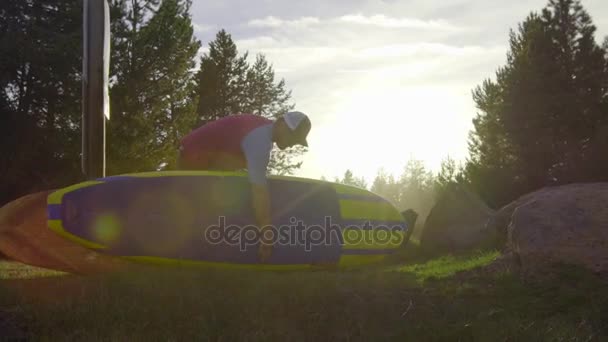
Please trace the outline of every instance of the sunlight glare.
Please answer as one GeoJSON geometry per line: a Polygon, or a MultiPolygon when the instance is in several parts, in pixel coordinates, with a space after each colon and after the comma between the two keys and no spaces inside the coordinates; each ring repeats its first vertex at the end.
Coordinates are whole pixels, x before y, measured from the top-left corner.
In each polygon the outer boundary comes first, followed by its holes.
{"type": "MultiPolygon", "coordinates": [[[[468,89],[462,92],[455,92],[453,87],[429,86],[403,86],[399,87],[385,86],[381,88],[358,87],[342,95],[343,101],[321,127],[316,127],[311,131],[310,144],[312,149],[322,149],[324,153],[316,153],[303,170],[309,172],[317,172],[333,180],[334,175],[341,177],[346,169],[351,169],[356,176],[363,176],[370,184],[380,168],[397,177],[401,174],[407,161],[412,158],[422,160],[430,171],[438,171],[442,159],[448,156],[461,160],[466,154],[466,137],[469,127],[463,124],[462,115],[472,116],[468,109],[471,105],[462,97],[468,95],[468,89]]],[[[383,84],[371,81],[366,84],[383,84]]]]}

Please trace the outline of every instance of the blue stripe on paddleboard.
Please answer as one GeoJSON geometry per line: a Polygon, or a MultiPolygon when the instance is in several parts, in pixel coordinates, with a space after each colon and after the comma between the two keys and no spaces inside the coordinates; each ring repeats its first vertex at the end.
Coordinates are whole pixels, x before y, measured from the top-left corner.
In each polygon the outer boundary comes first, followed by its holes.
{"type": "Polygon", "coordinates": [[[390,254],[395,252],[397,248],[393,249],[343,249],[341,252],[342,255],[379,255],[390,254]]]}
{"type": "Polygon", "coordinates": [[[48,219],[51,220],[57,220],[61,219],[61,205],[59,204],[50,204],[48,205],[47,206],[47,211],[48,219]]]}
{"type": "Polygon", "coordinates": [[[137,177],[129,176],[109,176],[107,177],[95,179],[98,181],[111,181],[118,180],[133,179],[137,177]]]}

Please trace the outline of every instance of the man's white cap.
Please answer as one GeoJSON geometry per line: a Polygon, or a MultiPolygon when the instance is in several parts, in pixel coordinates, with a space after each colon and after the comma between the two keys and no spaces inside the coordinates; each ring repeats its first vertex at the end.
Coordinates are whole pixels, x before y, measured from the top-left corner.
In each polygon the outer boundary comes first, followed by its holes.
{"type": "Polygon", "coordinates": [[[311,127],[311,123],[307,115],[301,112],[293,111],[294,112],[289,112],[283,115],[284,120],[286,124],[294,134],[295,139],[297,143],[303,146],[308,147],[308,143],[306,138],[311,127]]]}
{"type": "Polygon", "coordinates": [[[294,132],[302,121],[308,118],[304,113],[296,111],[292,111],[294,112],[289,112],[283,115],[285,121],[289,128],[294,132]]]}

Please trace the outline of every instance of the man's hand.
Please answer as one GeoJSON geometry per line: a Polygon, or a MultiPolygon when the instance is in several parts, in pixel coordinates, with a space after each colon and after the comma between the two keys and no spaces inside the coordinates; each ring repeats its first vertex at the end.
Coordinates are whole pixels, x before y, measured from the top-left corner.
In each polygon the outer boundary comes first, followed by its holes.
{"type": "Polygon", "coordinates": [[[270,196],[266,185],[252,184],[252,193],[253,207],[255,212],[256,220],[260,234],[262,238],[259,246],[258,255],[261,261],[265,262],[270,258],[272,251],[272,245],[270,240],[267,244],[264,241],[264,232],[269,229],[272,223],[271,219],[270,204],[270,196]]]}

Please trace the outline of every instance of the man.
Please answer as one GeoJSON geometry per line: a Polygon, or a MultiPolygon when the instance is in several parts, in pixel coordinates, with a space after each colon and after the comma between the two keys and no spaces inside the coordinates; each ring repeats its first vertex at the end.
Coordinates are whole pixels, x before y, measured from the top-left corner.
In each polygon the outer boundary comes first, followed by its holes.
{"type": "MultiPolygon", "coordinates": [[[[282,150],[296,145],[309,146],[306,139],[311,127],[311,122],[305,113],[294,111],[286,113],[275,121],[257,115],[247,114],[231,115],[209,123],[195,130],[181,140],[178,159],[178,169],[187,170],[213,170],[230,171],[247,169],[252,189],[253,206],[258,226],[261,229],[272,224],[270,210],[270,198],[267,186],[266,174],[272,148],[274,142],[282,150]]],[[[272,246],[268,244],[260,244],[260,257],[264,262],[270,255],[272,246]]]]}

